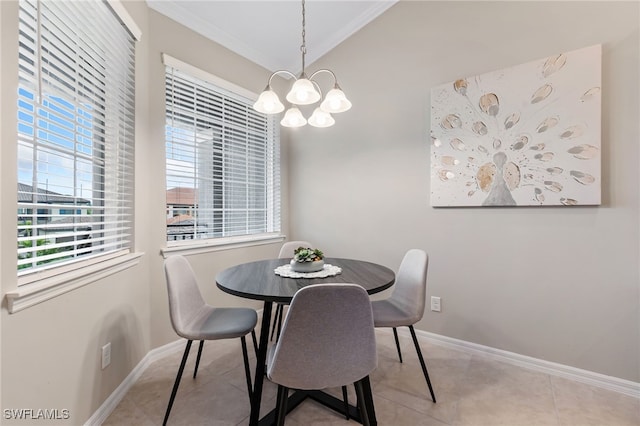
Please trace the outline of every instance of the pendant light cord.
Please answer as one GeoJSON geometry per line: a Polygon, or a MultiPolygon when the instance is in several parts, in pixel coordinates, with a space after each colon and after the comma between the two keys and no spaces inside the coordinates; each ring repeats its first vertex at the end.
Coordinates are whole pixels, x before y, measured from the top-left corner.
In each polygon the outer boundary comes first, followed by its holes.
{"type": "Polygon", "coordinates": [[[305,0],[302,0],[302,44],[300,48],[300,49],[302,53],[302,71],[301,76],[305,76],[305,66],[306,44],[306,33],[305,28],[306,24],[305,11],[305,0]]]}

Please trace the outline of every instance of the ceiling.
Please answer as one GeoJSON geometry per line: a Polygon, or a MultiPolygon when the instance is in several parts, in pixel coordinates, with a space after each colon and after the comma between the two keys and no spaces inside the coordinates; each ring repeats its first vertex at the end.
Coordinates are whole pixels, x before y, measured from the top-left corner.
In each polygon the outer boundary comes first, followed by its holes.
{"type": "MultiPolygon", "coordinates": [[[[191,0],[146,0],[149,7],[271,71],[286,69],[296,74],[301,71],[302,17],[302,1],[292,0],[275,1],[271,0],[256,0],[252,1],[236,0],[219,1],[191,0]]],[[[306,65],[311,64],[392,6],[398,0],[345,0],[341,1],[323,0],[306,0],[306,65]]]]}

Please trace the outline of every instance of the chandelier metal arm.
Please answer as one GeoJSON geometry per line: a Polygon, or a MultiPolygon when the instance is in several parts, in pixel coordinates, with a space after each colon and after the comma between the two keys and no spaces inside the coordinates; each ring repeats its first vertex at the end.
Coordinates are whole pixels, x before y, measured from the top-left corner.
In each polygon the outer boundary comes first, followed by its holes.
{"type": "Polygon", "coordinates": [[[308,80],[313,80],[314,76],[315,76],[320,73],[325,72],[331,74],[331,75],[333,78],[334,87],[339,87],[337,82],[337,78],[335,74],[335,73],[328,69],[321,69],[312,73],[308,80]]]}
{"type": "Polygon", "coordinates": [[[269,78],[268,82],[267,87],[270,87],[271,85],[272,79],[278,74],[284,73],[295,79],[296,79],[296,76],[294,74],[287,70],[278,70],[274,72],[273,72],[269,78]]]}

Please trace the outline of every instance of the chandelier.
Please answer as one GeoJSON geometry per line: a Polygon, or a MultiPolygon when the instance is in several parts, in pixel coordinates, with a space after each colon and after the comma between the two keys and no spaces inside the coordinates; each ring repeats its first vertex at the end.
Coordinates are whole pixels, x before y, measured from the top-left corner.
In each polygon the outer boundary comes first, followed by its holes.
{"type": "Polygon", "coordinates": [[[302,60],[302,70],[299,77],[286,70],[279,70],[272,73],[265,88],[253,106],[256,111],[266,114],[276,114],[284,111],[285,107],[271,87],[272,78],[279,74],[286,74],[293,78],[294,82],[286,97],[290,106],[280,122],[283,127],[300,127],[309,124],[316,127],[328,127],[333,125],[335,121],[331,114],[347,111],[352,105],[338,84],[335,74],[330,69],[321,69],[316,71],[308,78],[305,72],[306,41],[305,36],[305,0],[302,0],[302,43],[300,47],[302,60]],[[315,104],[322,99],[322,92],[319,85],[313,78],[321,73],[328,73],[333,77],[334,87],[329,90],[320,104],[313,112],[308,121],[297,106],[315,104]]]}

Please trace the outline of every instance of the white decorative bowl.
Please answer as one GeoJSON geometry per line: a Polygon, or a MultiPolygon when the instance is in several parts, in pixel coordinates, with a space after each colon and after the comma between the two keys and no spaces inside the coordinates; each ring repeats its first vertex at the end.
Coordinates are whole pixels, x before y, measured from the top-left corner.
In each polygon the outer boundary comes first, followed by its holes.
{"type": "Polygon", "coordinates": [[[296,272],[300,272],[304,273],[309,272],[316,272],[322,270],[324,267],[324,260],[315,261],[311,262],[297,262],[292,259],[290,263],[291,269],[296,272]]]}

